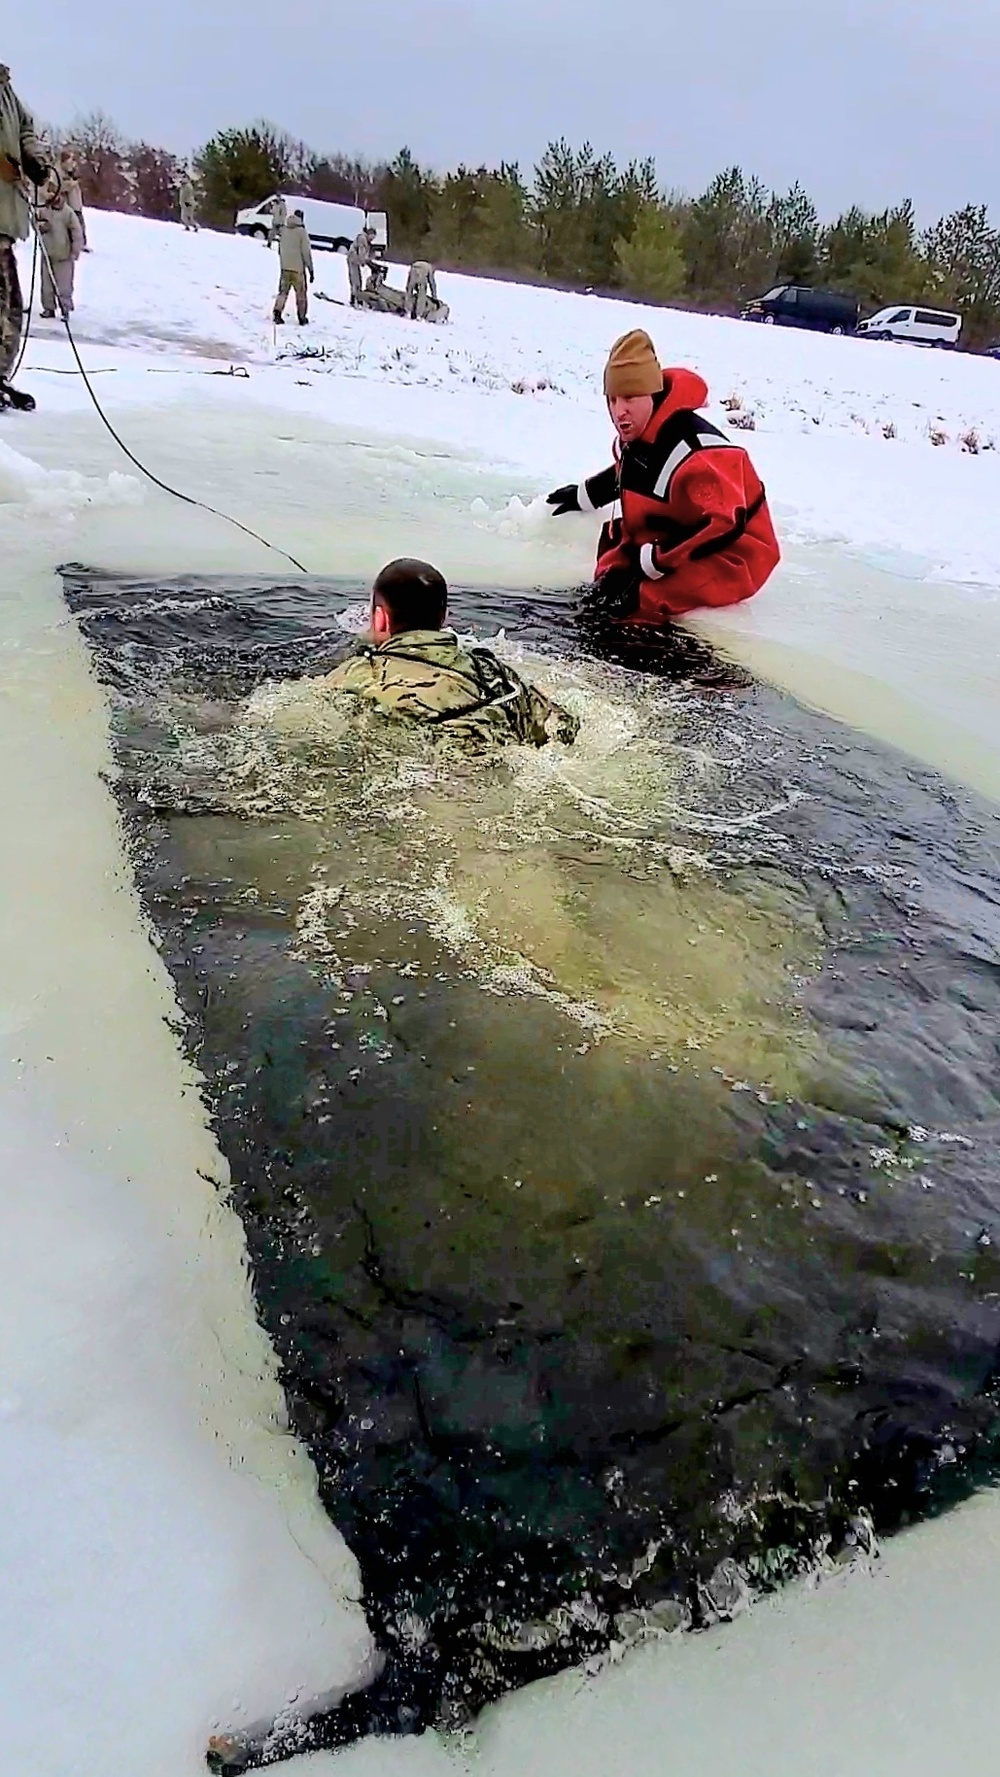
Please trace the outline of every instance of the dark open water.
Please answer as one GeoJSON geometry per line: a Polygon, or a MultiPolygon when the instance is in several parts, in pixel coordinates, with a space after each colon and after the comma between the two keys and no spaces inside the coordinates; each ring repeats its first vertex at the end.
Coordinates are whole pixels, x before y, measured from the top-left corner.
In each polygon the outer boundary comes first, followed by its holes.
{"type": "MultiPolygon", "coordinates": [[[[65,589],[110,692],[121,801],[140,891],[173,975],[248,1239],[257,1304],[282,1361],[291,1421],[315,1457],[327,1508],[360,1560],[371,1621],[389,1658],[380,1684],[292,1742],[313,1745],[465,1718],[492,1696],[654,1626],[712,1621],[801,1567],[833,1558],[992,1477],[997,1446],[997,1349],[1000,1338],[1000,823],[993,808],[891,751],[752,683],[682,634],[623,669],[567,599],[457,594],[457,623],[548,654],[538,670],[584,717],[575,754],[458,762],[377,719],[354,725],[298,679],[327,669],[349,645],[333,614],[349,597],[336,583],[149,583],[66,569],[65,589]]],[[[288,1749],[282,1739],[251,1752],[257,1763],[288,1749]]]]}

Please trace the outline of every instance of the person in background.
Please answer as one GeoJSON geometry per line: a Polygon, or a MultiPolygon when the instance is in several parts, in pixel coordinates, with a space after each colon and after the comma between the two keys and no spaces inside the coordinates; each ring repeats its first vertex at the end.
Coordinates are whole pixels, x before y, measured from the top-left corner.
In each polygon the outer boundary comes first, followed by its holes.
{"type": "Polygon", "coordinates": [[[76,263],[83,249],[83,234],[78,215],[67,199],[64,188],[60,185],[47,190],[44,202],[38,208],[38,227],[45,249],[41,257],[41,311],[43,318],[55,319],[57,304],[64,317],[74,310],[74,284],[76,263]]]}
{"type": "Polygon", "coordinates": [[[87,233],[81,186],[78,174],[79,162],[76,152],[69,148],[63,148],[58,157],[58,170],[62,191],[67,204],[75,213],[79,222],[82,240],[82,251],[90,251],[87,239],[87,233]]]}
{"type": "Polygon", "coordinates": [[[375,579],[371,602],[371,635],[351,658],[325,677],[325,684],[332,690],[351,694],[392,718],[427,726],[474,748],[515,741],[540,746],[554,739],[571,744],[580,726],[576,718],[519,677],[514,670],[485,647],[464,648],[447,624],[448,587],[441,573],[429,563],[403,557],[388,564],[375,579]]]}
{"type": "Polygon", "coordinates": [[[281,232],[288,219],[287,205],[284,197],[279,194],[270,199],[270,230],[267,243],[270,248],[280,241],[281,232]]]}
{"type": "Polygon", "coordinates": [[[371,224],[366,224],[347,251],[347,263],[350,291],[350,307],[362,307],[362,275],[364,268],[369,267],[372,262],[375,231],[371,224]]]}
{"type": "Polygon", "coordinates": [[[411,266],[408,274],[406,288],[406,312],[411,319],[426,319],[428,312],[428,298],[436,304],[438,300],[434,268],[432,264],[423,260],[416,260],[411,266]]]}
{"type": "Polygon", "coordinates": [[[290,292],[295,291],[298,323],[305,326],[308,322],[308,284],[315,280],[310,240],[305,227],[303,210],[297,208],[286,221],[282,229],[279,244],[280,275],[273,316],[275,324],[283,324],[284,309],[290,292]]]}
{"type": "Polygon", "coordinates": [[[727,606],[749,598],[763,586],[781,557],[763,486],[746,452],[697,411],[708,401],[708,386],[697,372],[682,368],[662,370],[648,334],[636,329],[621,337],[611,349],[604,375],[604,393],[616,435],[613,465],[578,485],[563,486],[546,497],[557,516],[572,511],[598,511],[620,501],[620,514],[603,525],[594,575],[603,612],[615,619],[656,627],[700,607],[727,606]]]}
{"type": "Polygon", "coordinates": [[[28,188],[44,186],[50,172],[50,158],[36,134],[32,118],[14,91],[8,66],[0,63],[0,410],[7,407],[30,411],[36,406],[32,396],[11,387],[9,378],[19,355],[24,319],[23,301],[14,248],[16,241],[27,239],[30,223],[28,188]]]}
{"type": "Polygon", "coordinates": [[[185,168],[178,193],[180,216],[185,231],[198,232],[198,224],[196,220],[196,197],[195,188],[189,171],[185,168]]]}

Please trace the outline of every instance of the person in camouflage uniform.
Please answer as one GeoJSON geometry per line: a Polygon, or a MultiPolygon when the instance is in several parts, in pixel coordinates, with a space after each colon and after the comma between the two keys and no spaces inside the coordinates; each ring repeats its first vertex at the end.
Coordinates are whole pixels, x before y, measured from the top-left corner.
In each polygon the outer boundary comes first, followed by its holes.
{"type": "Polygon", "coordinates": [[[12,88],[8,66],[0,64],[0,409],[7,406],[28,409],[35,407],[33,398],[11,388],[8,380],[19,353],[24,317],[23,301],[13,243],[29,236],[30,216],[26,185],[43,186],[50,171],[48,157],[35,132],[32,119],[12,88]]]}
{"type": "Polygon", "coordinates": [[[475,750],[511,741],[541,746],[554,739],[571,744],[579,730],[576,718],[519,677],[513,669],[484,647],[462,648],[454,631],[446,627],[448,590],[444,577],[428,563],[401,558],[384,567],[375,582],[372,595],[372,635],[351,658],[326,677],[328,688],[365,700],[391,718],[418,723],[475,750]]]}
{"type": "Polygon", "coordinates": [[[41,311],[44,318],[55,318],[57,306],[64,317],[74,309],[74,282],[76,262],[83,249],[83,235],[78,215],[66,198],[62,188],[56,188],[37,209],[38,228],[44,247],[41,266],[41,311]]]}
{"type": "Polygon", "coordinates": [[[275,324],[283,324],[283,315],[289,293],[295,291],[298,324],[306,325],[308,321],[308,282],[314,281],[314,269],[309,236],[305,227],[303,211],[295,210],[282,227],[279,245],[280,276],[273,314],[275,324]]]}
{"type": "Polygon", "coordinates": [[[181,222],[186,232],[198,232],[198,225],[196,219],[196,194],[194,185],[189,172],[185,171],[178,191],[178,197],[181,222]]]}
{"type": "Polygon", "coordinates": [[[279,242],[282,230],[288,219],[287,205],[284,197],[279,194],[271,198],[269,207],[271,219],[267,245],[272,247],[279,242]]]}
{"type": "Polygon", "coordinates": [[[368,282],[358,301],[358,305],[378,312],[405,315],[406,301],[404,293],[386,283],[388,267],[380,262],[372,262],[369,267],[368,282]]]}
{"type": "Polygon", "coordinates": [[[67,204],[75,213],[80,225],[83,251],[89,251],[85,216],[79,172],[79,160],[75,150],[65,147],[60,153],[58,159],[58,170],[61,189],[67,204]]]}
{"type": "Polygon", "coordinates": [[[438,300],[434,268],[431,263],[423,260],[418,260],[413,262],[409,270],[406,287],[406,311],[411,319],[424,319],[428,317],[429,298],[436,304],[438,300]]]}
{"type": "Polygon", "coordinates": [[[349,248],[347,254],[347,264],[350,292],[350,306],[355,307],[361,306],[362,290],[362,272],[365,267],[370,267],[372,263],[372,251],[375,238],[375,230],[370,224],[366,224],[349,248]]]}

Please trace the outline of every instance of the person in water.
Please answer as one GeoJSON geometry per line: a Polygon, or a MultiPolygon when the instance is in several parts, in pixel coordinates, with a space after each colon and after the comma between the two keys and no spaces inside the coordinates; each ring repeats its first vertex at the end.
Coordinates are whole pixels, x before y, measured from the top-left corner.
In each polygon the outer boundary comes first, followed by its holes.
{"type": "Polygon", "coordinates": [[[371,633],[351,658],[334,670],[325,681],[332,690],[345,692],[369,702],[388,716],[437,728],[467,744],[486,745],[511,741],[541,746],[553,738],[571,744],[579,728],[576,718],[519,677],[513,669],[485,647],[462,647],[454,631],[446,626],[449,588],[438,570],[424,561],[400,558],[386,565],[375,580],[371,603],[371,633]]]}
{"type": "Polygon", "coordinates": [[[574,511],[598,511],[619,502],[620,511],[603,526],[594,574],[603,609],[617,618],[654,627],[699,607],[733,605],[761,589],[781,557],[763,486],[746,452],[697,411],[709,400],[706,382],[696,372],[683,368],[661,369],[652,341],[643,330],[633,330],[613,345],[604,372],[604,392],[616,435],[613,464],[581,483],[564,486],[546,496],[556,515],[574,511]]]}

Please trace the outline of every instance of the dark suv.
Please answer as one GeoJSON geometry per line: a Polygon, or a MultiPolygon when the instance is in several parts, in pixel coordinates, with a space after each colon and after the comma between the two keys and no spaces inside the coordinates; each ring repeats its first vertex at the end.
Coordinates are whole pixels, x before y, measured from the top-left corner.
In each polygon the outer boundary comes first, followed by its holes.
{"type": "Polygon", "coordinates": [[[839,334],[854,333],[858,323],[860,306],[857,299],[840,293],[793,285],[782,285],[776,287],[760,298],[749,301],[741,312],[744,319],[765,323],[799,327],[839,334]]]}

